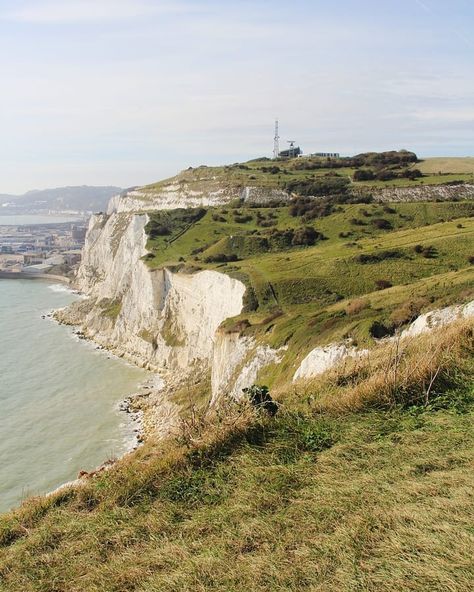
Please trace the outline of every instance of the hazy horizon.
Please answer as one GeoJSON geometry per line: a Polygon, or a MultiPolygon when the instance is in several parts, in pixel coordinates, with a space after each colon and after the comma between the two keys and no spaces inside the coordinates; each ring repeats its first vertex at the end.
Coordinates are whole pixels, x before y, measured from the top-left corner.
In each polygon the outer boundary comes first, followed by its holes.
{"type": "Polygon", "coordinates": [[[271,154],[274,118],[279,117],[282,143],[294,138],[306,152],[331,150],[349,155],[365,151],[407,148],[422,157],[474,155],[474,82],[471,76],[474,48],[471,38],[474,8],[467,0],[455,0],[448,5],[440,0],[403,0],[389,5],[371,0],[339,0],[337,8],[319,0],[241,2],[230,5],[207,0],[187,1],[133,0],[72,0],[66,3],[55,0],[5,0],[0,3],[0,47],[6,57],[0,65],[4,92],[0,97],[2,140],[0,151],[0,194],[21,194],[29,190],[78,185],[115,185],[123,187],[146,184],[172,175],[189,166],[223,164],[271,154]]]}

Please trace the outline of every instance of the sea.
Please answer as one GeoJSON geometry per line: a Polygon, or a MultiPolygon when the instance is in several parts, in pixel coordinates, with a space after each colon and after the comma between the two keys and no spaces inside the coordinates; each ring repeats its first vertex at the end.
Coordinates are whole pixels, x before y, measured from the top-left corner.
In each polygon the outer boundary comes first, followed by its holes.
{"type": "Polygon", "coordinates": [[[0,212],[0,226],[14,226],[23,225],[46,224],[53,224],[73,222],[81,222],[84,220],[76,215],[53,215],[21,214],[2,215],[0,212]]]}
{"type": "Polygon", "coordinates": [[[131,448],[135,439],[137,426],[132,424],[126,414],[118,410],[118,404],[149,376],[146,372],[115,357],[103,350],[98,350],[94,344],[78,338],[71,327],[62,326],[46,315],[51,311],[65,306],[80,297],[63,285],[34,280],[0,279],[0,511],[5,511],[19,504],[25,497],[48,492],[77,477],[79,471],[94,469],[108,459],[117,458],[131,448]]]}

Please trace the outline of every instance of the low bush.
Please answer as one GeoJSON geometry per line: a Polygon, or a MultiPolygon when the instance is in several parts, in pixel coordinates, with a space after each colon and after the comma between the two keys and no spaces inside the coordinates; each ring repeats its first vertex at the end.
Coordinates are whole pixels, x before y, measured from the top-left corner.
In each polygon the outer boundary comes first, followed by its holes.
{"type": "Polygon", "coordinates": [[[327,199],[316,200],[308,197],[300,197],[292,200],[289,209],[289,214],[293,217],[303,217],[306,222],[312,219],[325,217],[331,214],[334,210],[334,205],[327,199]]]}
{"type": "Polygon", "coordinates": [[[378,229],[389,230],[393,229],[393,226],[389,220],[382,218],[376,218],[371,221],[371,223],[374,227],[378,229]]]}
{"type": "Polygon", "coordinates": [[[390,320],[393,325],[397,327],[407,324],[415,320],[420,314],[423,308],[427,306],[430,302],[427,298],[416,298],[415,299],[411,299],[401,304],[393,310],[390,316],[390,320]]]}
{"type": "Polygon", "coordinates": [[[288,192],[297,194],[301,196],[327,196],[345,194],[349,193],[350,181],[347,177],[343,177],[331,175],[332,176],[315,177],[311,179],[299,180],[293,180],[286,183],[285,187],[288,192]]]}
{"type": "Polygon", "coordinates": [[[257,310],[259,305],[258,299],[256,295],[255,291],[252,286],[248,285],[243,298],[243,307],[242,312],[252,312],[257,310]]]}
{"type": "Polygon", "coordinates": [[[247,223],[253,220],[253,217],[250,215],[234,215],[234,221],[237,223],[243,223],[241,224],[247,223]]]}
{"type": "Polygon", "coordinates": [[[380,339],[392,335],[394,331],[393,327],[390,326],[380,321],[374,321],[369,328],[369,334],[376,339],[380,339]]]}
{"type": "Polygon", "coordinates": [[[377,290],[382,290],[390,288],[393,284],[388,280],[383,279],[379,279],[375,281],[375,286],[377,290]]]}
{"type": "Polygon", "coordinates": [[[354,172],[353,179],[355,181],[363,181],[374,180],[375,178],[375,174],[373,170],[369,169],[359,169],[354,172]]]}
{"type": "Polygon", "coordinates": [[[235,254],[225,254],[219,253],[221,254],[211,255],[209,256],[204,259],[205,263],[216,263],[231,262],[238,261],[238,256],[235,254]]]}
{"type": "Polygon", "coordinates": [[[405,254],[401,251],[397,250],[385,250],[367,254],[361,254],[355,257],[354,260],[359,263],[363,264],[367,264],[380,262],[386,260],[392,259],[403,258],[405,254]]]}

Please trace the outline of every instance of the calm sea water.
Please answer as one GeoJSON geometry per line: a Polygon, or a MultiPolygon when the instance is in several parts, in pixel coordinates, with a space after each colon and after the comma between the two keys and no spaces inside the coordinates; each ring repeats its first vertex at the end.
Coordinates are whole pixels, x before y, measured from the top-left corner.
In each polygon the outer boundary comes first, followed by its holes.
{"type": "Polygon", "coordinates": [[[117,402],[135,389],[138,383],[146,378],[145,372],[95,349],[92,344],[77,339],[70,328],[57,325],[52,319],[42,319],[42,315],[55,308],[63,307],[78,298],[63,287],[33,280],[0,280],[0,511],[6,510],[17,504],[27,495],[46,492],[76,477],[79,470],[91,470],[107,459],[122,454],[131,443],[133,432],[124,415],[116,410],[117,402]]]}
{"type": "Polygon", "coordinates": [[[61,216],[53,215],[0,215],[0,225],[24,225],[43,224],[62,223],[78,221],[83,221],[76,215],[61,216]]]}

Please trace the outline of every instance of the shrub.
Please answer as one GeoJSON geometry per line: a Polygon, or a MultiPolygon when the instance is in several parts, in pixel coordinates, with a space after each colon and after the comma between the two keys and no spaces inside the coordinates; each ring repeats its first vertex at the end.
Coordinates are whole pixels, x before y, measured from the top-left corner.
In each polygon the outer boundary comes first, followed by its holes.
{"type": "Polygon", "coordinates": [[[422,172],[418,169],[414,168],[416,169],[407,169],[403,170],[400,174],[401,177],[404,177],[413,180],[419,178],[423,176],[422,172]]]}
{"type": "Polygon", "coordinates": [[[398,327],[409,323],[415,320],[419,316],[422,309],[429,304],[429,300],[425,298],[417,298],[406,301],[393,310],[390,316],[390,320],[395,327],[398,327]]]}
{"type": "Polygon", "coordinates": [[[358,226],[364,226],[367,224],[363,220],[355,218],[353,218],[350,220],[350,224],[358,226]]]}
{"type": "Polygon", "coordinates": [[[168,226],[163,224],[161,225],[155,225],[154,226],[152,222],[150,222],[149,233],[150,238],[155,238],[159,236],[167,236],[171,234],[172,232],[171,228],[168,226]]]}
{"type": "Polygon", "coordinates": [[[349,193],[350,179],[343,177],[335,176],[331,175],[309,179],[288,181],[284,187],[291,193],[295,193],[301,196],[325,196],[343,194],[349,193]]]}
{"type": "Polygon", "coordinates": [[[251,215],[234,215],[234,221],[238,223],[245,223],[249,222],[254,219],[253,218],[251,215]]]}
{"type": "Polygon", "coordinates": [[[389,259],[403,258],[404,256],[403,252],[396,250],[386,250],[368,254],[361,254],[355,257],[355,260],[359,263],[364,264],[375,263],[383,261],[389,259]]]}
{"type": "Polygon", "coordinates": [[[432,246],[428,246],[423,248],[422,253],[421,253],[424,258],[436,258],[438,253],[437,252],[436,248],[432,246]]]}
{"type": "Polygon", "coordinates": [[[384,279],[380,279],[375,281],[375,286],[377,290],[383,290],[392,287],[393,284],[389,281],[384,279]]]}
{"type": "Polygon", "coordinates": [[[387,181],[395,179],[397,176],[395,172],[393,170],[389,169],[380,169],[376,174],[376,179],[380,181],[387,181]]]}
{"type": "Polygon", "coordinates": [[[371,221],[372,225],[376,228],[378,229],[389,230],[393,229],[391,222],[386,219],[380,218],[376,218],[371,221]]]}
{"type": "Polygon", "coordinates": [[[372,337],[376,339],[380,339],[384,337],[389,336],[393,334],[393,328],[386,325],[380,321],[374,321],[369,329],[369,333],[372,337]]]}
{"type": "Polygon", "coordinates": [[[277,174],[281,172],[281,168],[275,165],[273,166],[268,166],[270,167],[264,166],[259,169],[263,172],[273,174],[277,174]]]}
{"type": "Polygon", "coordinates": [[[330,215],[334,210],[334,205],[327,199],[316,200],[308,197],[300,197],[292,200],[289,209],[289,214],[293,217],[304,217],[305,222],[311,219],[320,218],[330,215]]]}
{"type": "Polygon", "coordinates": [[[277,221],[275,220],[264,219],[260,219],[257,221],[257,225],[263,228],[267,228],[278,225],[277,224],[277,221]]]}
{"type": "Polygon", "coordinates": [[[373,170],[369,169],[359,169],[354,172],[353,179],[355,181],[366,181],[375,179],[375,174],[373,170]]]}
{"type": "Polygon", "coordinates": [[[278,410],[278,405],[272,398],[269,393],[269,390],[267,386],[260,386],[255,384],[250,387],[244,388],[243,392],[248,398],[252,406],[259,410],[266,411],[269,415],[274,416],[278,410]]]}
{"type": "Polygon", "coordinates": [[[238,261],[238,258],[236,254],[229,254],[229,255],[220,253],[222,254],[210,255],[203,260],[207,263],[214,263],[231,262],[238,261]]]}
{"type": "Polygon", "coordinates": [[[474,265],[474,256],[469,256],[468,258],[468,262],[472,265],[474,265]]]}
{"type": "Polygon", "coordinates": [[[292,246],[303,246],[305,245],[310,246],[315,244],[318,240],[322,240],[326,237],[311,227],[301,227],[296,229],[287,229],[281,230],[273,229],[269,235],[268,239],[272,247],[272,248],[281,249],[288,248],[292,246]]]}
{"type": "Polygon", "coordinates": [[[419,244],[415,245],[413,249],[414,249],[415,253],[420,254],[422,253],[424,248],[423,245],[419,244]]]}
{"type": "Polygon", "coordinates": [[[302,227],[295,230],[292,240],[292,245],[296,246],[299,245],[305,245],[310,246],[315,244],[316,240],[317,240],[322,236],[314,228],[310,227],[302,227]]]}
{"type": "Polygon", "coordinates": [[[258,300],[255,292],[252,286],[247,286],[243,299],[243,312],[252,312],[258,309],[258,300]]]}

